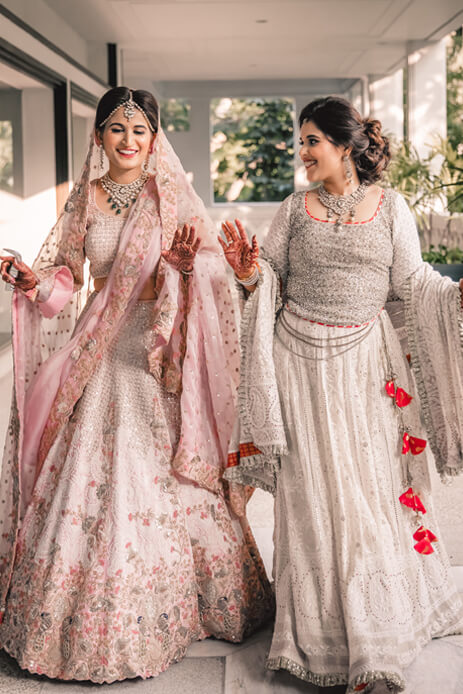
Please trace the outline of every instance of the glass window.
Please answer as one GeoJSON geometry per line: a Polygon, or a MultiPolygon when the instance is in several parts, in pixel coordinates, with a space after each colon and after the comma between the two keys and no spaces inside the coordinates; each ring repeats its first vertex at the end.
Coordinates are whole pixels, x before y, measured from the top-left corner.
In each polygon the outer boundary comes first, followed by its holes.
{"type": "Polygon", "coordinates": [[[278,202],[294,191],[294,100],[289,98],[218,98],[211,101],[212,138],[211,143],[211,173],[214,189],[214,202],[278,202]]]}
{"type": "Polygon", "coordinates": [[[190,115],[191,105],[187,99],[179,98],[169,98],[160,102],[161,122],[164,131],[169,132],[182,132],[190,130],[190,115]]]}

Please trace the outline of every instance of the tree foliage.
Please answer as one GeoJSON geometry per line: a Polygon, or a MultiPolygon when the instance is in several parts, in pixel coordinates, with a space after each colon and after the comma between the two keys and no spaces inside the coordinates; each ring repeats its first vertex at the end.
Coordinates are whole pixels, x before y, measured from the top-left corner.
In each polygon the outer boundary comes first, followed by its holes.
{"type": "Polygon", "coordinates": [[[294,107],[292,100],[283,98],[273,99],[258,98],[250,99],[222,99],[214,99],[211,105],[212,137],[212,176],[214,184],[214,201],[219,202],[266,202],[281,201],[294,190],[294,152],[293,139],[294,107]]]}
{"type": "Polygon", "coordinates": [[[12,122],[6,120],[4,121],[0,121],[0,188],[4,190],[13,190],[13,135],[12,122]]]}
{"type": "Polygon", "coordinates": [[[190,112],[191,106],[187,99],[179,98],[170,98],[161,101],[160,105],[161,117],[161,123],[164,130],[170,132],[181,132],[190,130],[190,112]]]}
{"type": "Polygon", "coordinates": [[[463,40],[462,27],[449,37],[449,41],[447,47],[447,133],[449,142],[453,148],[461,155],[463,155],[463,112],[463,40]]]}

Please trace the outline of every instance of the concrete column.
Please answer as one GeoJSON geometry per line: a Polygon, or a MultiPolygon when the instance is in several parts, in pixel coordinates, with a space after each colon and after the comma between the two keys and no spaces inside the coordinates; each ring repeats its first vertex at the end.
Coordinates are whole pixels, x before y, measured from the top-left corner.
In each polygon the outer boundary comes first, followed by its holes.
{"type": "Polygon", "coordinates": [[[446,122],[446,53],[445,38],[409,54],[408,59],[408,128],[409,140],[421,156],[426,156],[439,137],[445,138],[447,133],[446,122]]]}
{"type": "Polygon", "coordinates": [[[355,109],[363,115],[365,114],[364,91],[363,80],[359,78],[350,89],[346,95],[346,98],[351,102],[355,109]]]}
{"type": "Polygon", "coordinates": [[[403,83],[403,70],[400,69],[390,75],[370,78],[369,87],[370,117],[381,121],[385,134],[391,135],[397,140],[402,140],[404,135],[403,83]]]}

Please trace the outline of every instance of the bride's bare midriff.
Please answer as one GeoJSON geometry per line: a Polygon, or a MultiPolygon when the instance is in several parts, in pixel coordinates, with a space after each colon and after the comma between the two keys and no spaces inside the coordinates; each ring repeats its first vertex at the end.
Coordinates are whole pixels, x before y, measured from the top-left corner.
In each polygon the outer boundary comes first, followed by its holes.
{"type": "MultiPolygon", "coordinates": [[[[143,288],[143,289],[138,298],[138,300],[151,300],[156,298],[155,293],[155,288],[154,277],[150,277],[143,288]]],[[[94,278],[94,289],[98,292],[102,290],[107,279],[106,277],[104,278],[94,278]]]]}

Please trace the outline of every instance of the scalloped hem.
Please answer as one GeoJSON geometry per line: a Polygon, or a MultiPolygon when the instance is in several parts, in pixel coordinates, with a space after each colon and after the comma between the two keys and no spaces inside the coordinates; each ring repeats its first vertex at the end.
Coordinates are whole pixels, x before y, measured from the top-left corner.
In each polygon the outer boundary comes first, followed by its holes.
{"type": "Polygon", "coordinates": [[[89,682],[100,685],[109,684],[130,680],[140,679],[145,680],[157,677],[164,672],[171,666],[183,660],[189,647],[197,641],[201,641],[212,636],[207,634],[194,640],[179,653],[152,670],[146,669],[142,672],[127,669],[126,674],[120,672],[112,676],[99,678],[90,676],[80,677],[76,674],[70,675],[63,673],[58,670],[46,670],[36,663],[30,660],[26,665],[24,659],[12,653],[6,645],[1,645],[1,648],[13,659],[22,670],[36,676],[45,677],[51,680],[67,682],[89,682]]]}
{"type": "Polygon", "coordinates": [[[405,681],[395,673],[382,671],[367,671],[357,676],[353,681],[349,682],[347,674],[343,673],[320,674],[312,672],[290,659],[283,656],[274,658],[269,658],[266,664],[268,669],[273,670],[283,669],[302,680],[314,685],[321,687],[330,687],[340,685],[349,685],[345,694],[355,694],[355,688],[365,684],[368,686],[361,690],[363,694],[367,694],[372,691],[374,686],[377,682],[384,681],[389,691],[394,694],[405,691],[405,681]]]}

